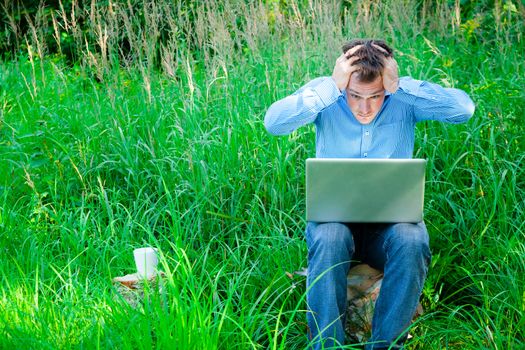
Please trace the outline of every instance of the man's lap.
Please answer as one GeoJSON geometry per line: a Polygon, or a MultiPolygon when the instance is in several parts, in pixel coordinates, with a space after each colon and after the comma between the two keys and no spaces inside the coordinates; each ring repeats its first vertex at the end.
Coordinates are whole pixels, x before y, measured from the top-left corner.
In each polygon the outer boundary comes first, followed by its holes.
{"type": "Polygon", "coordinates": [[[428,247],[429,237],[424,222],[415,223],[327,223],[308,222],[306,230],[306,237],[308,249],[311,249],[315,242],[322,241],[322,249],[332,249],[332,246],[337,247],[343,244],[348,245],[348,240],[352,241],[355,248],[352,258],[353,264],[357,263],[364,262],[377,269],[383,270],[389,248],[396,245],[412,244],[421,245],[428,247]]]}

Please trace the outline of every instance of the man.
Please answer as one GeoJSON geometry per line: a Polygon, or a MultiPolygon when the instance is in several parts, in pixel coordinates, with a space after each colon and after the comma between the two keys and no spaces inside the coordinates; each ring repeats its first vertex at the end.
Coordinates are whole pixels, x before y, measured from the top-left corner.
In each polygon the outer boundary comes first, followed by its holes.
{"type": "MultiPolygon", "coordinates": [[[[474,104],[463,91],[405,77],[398,79],[398,68],[391,48],[382,40],[353,40],[343,46],[343,53],[336,61],[332,76],[314,79],[293,94],[273,104],[266,113],[265,126],[270,133],[276,135],[288,134],[302,125],[314,123],[316,130],[316,156],[322,158],[411,158],[413,153],[415,124],[420,121],[435,120],[450,123],[466,122],[474,113],[474,104]]],[[[309,310],[307,317],[313,345],[315,349],[338,347],[344,344],[344,317],[347,306],[346,295],[346,277],[352,260],[362,261],[384,271],[382,287],[376,303],[372,324],[372,335],[366,349],[401,348],[407,336],[406,331],[415,312],[430,262],[429,237],[424,223],[372,224],[326,223],[307,222],[306,239],[308,251],[307,302],[309,310]]]]}

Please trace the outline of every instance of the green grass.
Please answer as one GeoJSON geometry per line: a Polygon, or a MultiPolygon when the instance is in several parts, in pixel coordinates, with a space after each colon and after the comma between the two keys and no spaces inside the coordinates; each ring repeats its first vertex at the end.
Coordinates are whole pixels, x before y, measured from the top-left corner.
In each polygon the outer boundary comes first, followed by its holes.
{"type": "MultiPolygon", "coordinates": [[[[267,106],[317,76],[330,74],[341,43],[354,36],[381,36],[395,46],[401,73],[466,90],[476,103],[476,112],[469,124],[456,126],[427,123],[418,126],[415,156],[428,158],[425,218],[431,237],[433,261],[421,300],[427,313],[412,326],[409,349],[525,349],[525,206],[524,73],[523,9],[509,7],[479,8],[457,23],[453,5],[425,2],[431,9],[423,10],[415,2],[349,3],[333,6],[327,3],[289,1],[288,7],[268,0],[264,5],[209,1],[205,8],[164,7],[166,27],[177,21],[193,29],[172,31],[163,52],[153,34],[125,60],[117,51],[123,36],[140,43],[140,20],[128,27],[100,9],[100,23],[119,28],[104,64],[99,46],[92,42],[76,54],[82,60],[72,65],[59,55],[41,57],[28,51],[0,63],[0,282],[0,348],[66,349],[70,348],[177,349],[302,349],[306,346],[305,281],[301,277],[289,278],[285,274],[306,266],[306,245],[304,241],[304,159],[314,154],[314,128],[307,127],[278,139],[267,134],[262,122],[267,106]],[[111,278],[133,272],[132,248],[145,245],[158,246],[167,281],[161,293],[152,290],[149,300],[138,311],[126,305],[112,286],[111,278]],[[171,57],[172,73],[161,61],[171,57]]],[[[86,33],[96,33],[96,23],[86,23],[86,33]]]]}

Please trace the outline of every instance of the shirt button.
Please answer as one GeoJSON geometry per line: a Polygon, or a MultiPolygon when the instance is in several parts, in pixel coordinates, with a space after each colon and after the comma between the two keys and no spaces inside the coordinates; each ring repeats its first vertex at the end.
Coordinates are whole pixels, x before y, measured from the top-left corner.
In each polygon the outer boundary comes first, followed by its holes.
{"type": "Polygon", "coordinates": [[[368,136],[369,135],[369,131],[365,131],[365,135],[368,136]]]}
{"type": "Polygon", "coordinates": [[[366,152],[362,155],[365,157],[367,157],[367,153],[366,152]]]}

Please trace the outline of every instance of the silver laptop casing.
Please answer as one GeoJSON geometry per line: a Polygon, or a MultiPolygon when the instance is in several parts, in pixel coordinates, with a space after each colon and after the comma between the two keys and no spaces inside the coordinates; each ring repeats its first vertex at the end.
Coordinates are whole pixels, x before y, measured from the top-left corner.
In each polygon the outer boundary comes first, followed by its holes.
{"type": "Polygon", "coordinates": [[[308,158],[306,162],[306,221],[324,222],[398,223],[403,222],[415,223],[423,220],[423,211],[426,159],[359,159],[337,158],[308,158]]]}

